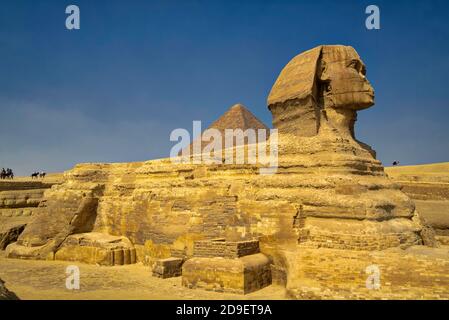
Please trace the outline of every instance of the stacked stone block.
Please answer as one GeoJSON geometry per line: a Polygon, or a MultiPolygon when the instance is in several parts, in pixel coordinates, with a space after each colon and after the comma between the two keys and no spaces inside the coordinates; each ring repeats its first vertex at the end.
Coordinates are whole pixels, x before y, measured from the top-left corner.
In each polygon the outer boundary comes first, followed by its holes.
{"type": "Polygon", "coordinates": [[[87,233],[83,234],[70,235],[63,243],[54,256],[54,260],[79,261],[91,264],[97,264],[105,266],[111,266],[132,264],[136,263],[136,250],[129,240],[124,237],[119,237],[97,233],[87,233]]]}
{"type": "Polygon", "coordinates": [[[194,244],[194,257],[220,257],[232,259],[234,258],[238,258],[249,255],[259,253],[259,243],[257,240],[243,241],[226,241],[222,238],[218,239],[209,240],[201,241],[196,241],[194,244]]]}
{"type": "Polygon", "coordinates": [[[225,239],[212,239],[214,240],[196,241],[194,245],[194,257],[186,262],[183,266],[182,273],[183,277],[182,281],[183,285],[189,288],[200,288],[213,291],[246,294],[260,289],[271,284],[271,262],[266,256],[260,253],[258,240],[242,241],[225,241],[225,239]]]}
{"type": "Polygon", "coordinates": [[[171,257],[172,258],[160,259],[150,259],[147,264],[149,265],[152,273],[152,276],[165,279],[166,278],[177,277],[182,275],[182,269],[183,259],[171,257]]]}

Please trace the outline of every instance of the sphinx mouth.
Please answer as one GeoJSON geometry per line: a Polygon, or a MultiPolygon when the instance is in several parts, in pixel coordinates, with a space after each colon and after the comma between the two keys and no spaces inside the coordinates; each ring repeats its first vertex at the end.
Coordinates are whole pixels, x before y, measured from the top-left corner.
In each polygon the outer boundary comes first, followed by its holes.
{"type": "Polygon", "coordinates": [[[365,90],[361,91],[349,91],[343,92],[331,93],[328,95],[341,95],[353,93],[366,94],[374,98],[375,94],[374,91],[370,90],[365,90]]]}
{"type": "Polygon", "coordinates": [[[370,97],[374,99],[375,95],[374,91],[370,90],[366,90],[368,91],[361,91],[361,93],[365,93],[366,94],[370,97]]]}

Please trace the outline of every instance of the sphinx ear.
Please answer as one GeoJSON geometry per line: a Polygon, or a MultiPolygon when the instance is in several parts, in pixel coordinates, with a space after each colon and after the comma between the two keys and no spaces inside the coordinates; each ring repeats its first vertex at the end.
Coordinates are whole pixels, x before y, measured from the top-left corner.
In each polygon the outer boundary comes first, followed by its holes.
{"type": "Polygon", "coordinates": [[[327,65],[325,61],[320,57],[318,61],[317,66],[316,72],[317,80],[321,82],[326,82],[330,81],[330,80],[327,73],[327,65]]]}
{"type": "Polygon", "coordinates": [[[327,65],[320,55],[320,56],[317,62],[316,71],[316,85],[315,83],[316,89],[316,95],[317,101],[320,101],[323,106],[324,102],[323,100],[322,100],[324,96],[328,96],[330,95],[332,91],[331,80],[328,74],[327,65]]]}

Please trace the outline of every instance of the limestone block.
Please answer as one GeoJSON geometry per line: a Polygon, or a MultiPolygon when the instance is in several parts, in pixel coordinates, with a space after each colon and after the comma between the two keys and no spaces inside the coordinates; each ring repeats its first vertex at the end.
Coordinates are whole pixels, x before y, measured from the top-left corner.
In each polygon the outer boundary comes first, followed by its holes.
{"type": "Polygon", "coordinates": [[[159,259],[149,259],[147,263],[150,267],[151,273],[152,271],[152,276],[162,278],[168,278],[181,276],[182,272],[182,265],[184,260],[180,258],[176,258],[172,257],[173,258],[159,259]]]}
{"type": "MultiPolygon", "coordinates": [[[[82,246],[63,246],[55,253],[54,258],[56,260],[70,261],[74,261],[81,262],[89,264],[96,264],[106,266],[111,266],[115,265],[114,255],[114,251],[106,249],[96,247],[82,246]]],[[[116,264],[122,265],[123,261],[116,264]]]]}
{"type": "Polygon", "coordinates": [[[77,261],[92,264],[96,264],[108,266],[131,264],[136,263],[136,250],[129,240],[124,237],[118,237],[105,234],[95,233],[87,233],[83,234],[77,234],[69,236],[62,244],[60,248],[56,252],[54,256],[54,260],[77,261]]]}
{"type": "Polygon", "coordinates": [[[233,259],[228,259],[219,257],[215,258],[192,258],[185,262],[182,268],[182,285],[189,288],[199,288],[207,290],[222,292],[229,292],[242,294],[246,294],[260,289],[271,284],[271,277],[270,260],[264,255],[260,253],[233,259]]]}
{"type": "Polygon", "coordinates": [[[0,192],[3,191],[21,190],[22,191],[37,189],[48,189],[57,184],[62,183],[64,179],[60,176],[50,180],[46,179],[45,181],[29,181],[7,180],[0,180],[0,192]]]}
{"type": "Polygon", "coordinates": [[[194,244],[194,257],[212,257],[237,258],[248,255],[259,253],[259,244],[258,240],[240,241],[226,241],[223,237],[218,239],[196,241],[194,244]]]}
{"type": "Polygon", "coordinates": [[[0,209],[0,218],[3,217],[21,217],[21,216],[25,217],[29,217],[39,210],[39,208],[31,207],[27,207],[23,208],[6,208],[0,209]]]}
{"type": "Polygon", "coordinates": [[[0,208],[14,208],[33,207],[37,207],[42,200],[45,189],[32,189],[28,190],[14,190],[4,191],[0,192],[0,208]]]}

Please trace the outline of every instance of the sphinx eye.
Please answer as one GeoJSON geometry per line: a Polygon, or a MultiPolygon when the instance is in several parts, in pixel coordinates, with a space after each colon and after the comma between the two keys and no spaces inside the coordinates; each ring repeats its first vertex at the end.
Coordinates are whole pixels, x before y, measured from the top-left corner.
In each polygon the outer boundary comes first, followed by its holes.
{"type": "Polygon", "coordinates": [[[361,71],[362,75],[364,75],[365,77],[366,73],[366,67],[364,66],[363,65],[361,71]]]}
{"type": "Polygon", "coordinates": [[[349,67],[356,69],[358,72],[359,68],[359,62],[357,60],[353,60],[348,64],[348,68],[349,67]]]}

